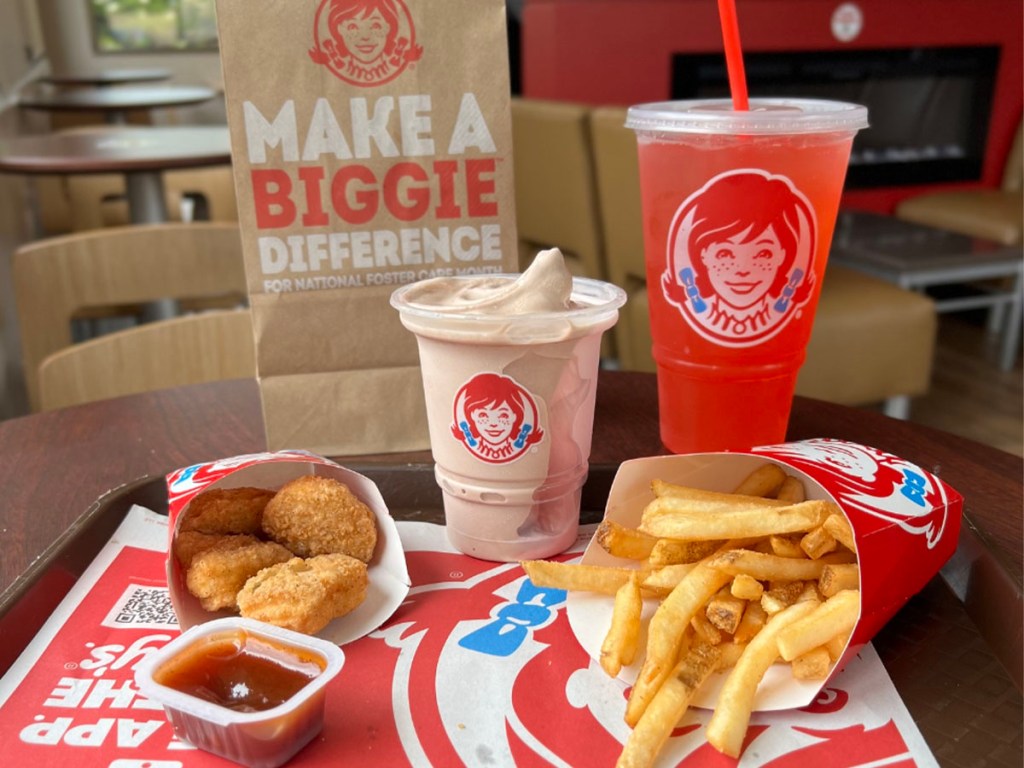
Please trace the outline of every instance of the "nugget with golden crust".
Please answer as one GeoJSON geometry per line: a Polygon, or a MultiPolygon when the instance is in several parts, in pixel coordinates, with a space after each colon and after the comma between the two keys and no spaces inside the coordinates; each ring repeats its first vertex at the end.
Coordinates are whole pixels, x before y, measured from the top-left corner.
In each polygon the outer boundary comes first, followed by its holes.
{"type": "Polygon", "coordinates": [[[187,531],[194,530],[209,534],[258,534],[261,530],[261,525],[264,508],[274,495],[274,490],[248,487],[225,489],[212,489],[199,494],[189,503],[179,526],[179,531],[187,531]]]}
{"type": "Polygon", "coordinates": [[[376,520],[371,509],[354,495],[346,485],[332,478],[308,475],[294,479],[284,485],[267,505],[263,515],[263,530],[271,538],[287,547],[297,555],[305,557],[336,553],[349,555],[366,563],[372,558],[377,540],[376,520]]]}
{"type": "Polygon", "coordinates": [[[248,579],[264,568],[287,561],[295,556],[288,549],[274,542],[259,542],[236,547],[229,545],[218,545],[195,556],[186,574],[186,584],[190,592],[199,599],[204,609],[212,611],[228,608],[237,609],[236,596],[248,579]]]}
{"type": "Polygon", "coordinates": [[[363,602],[366,596],[368,581],[367,565],[360,560],[343,554],[327,554],[306,559],[296,558],[264,569],[247,581],[236,598],[242,616],[262,621],[308,634],[316,633],[336,617],[347,614],[363,602]]]}
{"type": "Polygon", "coordinates": [[[188,569],[197,555],[203,552],[216,547],[222,549],[233,549],[261,542],[256,537],[248,534],[219,534],[203,533],[199,531],[190,530],[177,533],[174,539],[173,550],[183,569],[188,569]]]}

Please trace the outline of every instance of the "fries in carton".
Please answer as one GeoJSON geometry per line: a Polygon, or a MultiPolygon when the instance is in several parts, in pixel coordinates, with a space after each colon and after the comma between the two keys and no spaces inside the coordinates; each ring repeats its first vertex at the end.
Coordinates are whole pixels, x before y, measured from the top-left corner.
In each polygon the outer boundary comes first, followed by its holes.
{"type": "Polygon", "coordinates": [[[332,478],[344,484],[373,512],[376,522],[377,538],[372,557],[368,563],[368,585],[365,599],[352,611],[331,621],[315,635],[341,646],[376,629],[392,615],[408,594],[411,584],[403,549],[396,525],[376,485],[368,478],[322,457],[303,451],[280,451],[238,456],[194,465],[174,471],[167,476],[169,523],[167,574],[170,597],[182,631],[201,623],[237,613],[229,610],[207,611],[186,586],[184,569],[174,553],[183,515],[192,501],[203,492],[215,489],[260,488],[275,491],[291,480],[309,475],[332,478]]]}
{"type": "Polygon", "coordinates": [[[524,566],[534,583],[569,588],[567,614],[579,643],[606,671],[632,686],[625,718],[632,730],[620,764],[649,764],[688,705],[714,710],[706,734],[714,747],[736,758],[740,753],[750,713],[804,707],[811,703],[830,678],[940,569],[957,547],[963,501],[959,494],[934,475],[909,462],[869,447],[832,438],[758,447],[749,452],[664,456],[624,462],[616,475],[601,526],[582,557],[583,572],[565,563],[526,562],[524,566]],[[644,604],[638,628],[626,632],[621,587],[639,580],[644,604]]]}

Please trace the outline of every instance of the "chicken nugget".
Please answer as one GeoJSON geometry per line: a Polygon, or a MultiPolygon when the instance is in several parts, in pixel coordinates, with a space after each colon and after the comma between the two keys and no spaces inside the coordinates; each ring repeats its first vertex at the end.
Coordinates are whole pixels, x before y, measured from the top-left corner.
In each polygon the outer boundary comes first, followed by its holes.
{"type": "Polygon", "coordinates": [[[195,556],[186,574],[186,584],[190,592],[199,599],[205,610],[213,611],[225,608],[237,609],[237,595],[248,579],[266,567],[289,560],[295,556],[288,549],[274,542],[260,542],[237,547],[217,545],[195,556]]]}
{"type": "Polygon", "coordinates": [[[248,580],[238,595],[238,605],[243,616],[308,634],[316,633],[336,617],[347,614],[363,602],[367,593],[368,575],[366,564],[355,558],[340,554],[328,554],[307,559],[297,558],[264,569],[248,580]]]}
{"type": "Polygon", "coordinates": [[[212,534],[191,530],[178,533],[175,537],[173,547],[174,553],[183,568],[187,570],[191,565],[195,557],[201,553],[215,547],[222,549],[229,548],[233,549],[252,544],[260,543],[258,538],[248,534],[212,534]]]}
{"type": "Polygon", "coordinates": [[[194,530],[210,534],[258,534],[261,530],[261,523],[264,509],[274,494],[273,490],[251,487],[208,490],[196,496],[187,506],[178,531],[194,530]]]}
{"type": "Polygon", "coordinates": [[[377,540],[376,522],[372,510],[354,495],[346,485],[332,478],[308,475],[295,479],[284,485],[267,505],[263,515],[263,530],[272,539],[284,545],[301,557],[308,557],[326,554],[346,554],[366,563],[372,558],[377,540]]]}

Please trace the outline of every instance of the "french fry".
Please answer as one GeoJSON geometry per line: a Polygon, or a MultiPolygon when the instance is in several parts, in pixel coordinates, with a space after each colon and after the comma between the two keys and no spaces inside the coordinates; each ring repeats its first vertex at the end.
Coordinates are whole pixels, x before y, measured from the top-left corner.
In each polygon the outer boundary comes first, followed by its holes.
{"type": "Polygon", "coordinates": [[[709,566],[726,572],[732,575],[744,573],[758,580],[798,581],[819,579],[825,566],[833,562],[828,556],[817,560],[799,559],[766,554],[744,549],[734,549],[712,556],[708,561],[709,566]]]}
{"type": "Polygon", "coordinates": [[[735,640],[723,642],[715,646],[720,652],[719,660],[716,666],[716,671],[723,671],[732,668],[738,660],[746,646],[746,642],[737,642],[735,640]]]}
{"type": "Polygon", "coordinates": [[[736,574],[734,577],[730,587],[730,591],[733,596],[740,599],[748,601],[754,600],[759,601],[764,591],[763,583],[746,574],[736,574]]]}
{"type": "Polygon", "coordinates": [[[627,705],[625,720],[631,727],[635,726],[660,686],[675,665],[681,636],[693,617],[716,592],[729,581],[730,575],[708,566],[703,560],[687,574],[657,608],[649,623],[645,661],[634,684],[627,705]]]}
{"type": "Polygon", "coordinates": [[[698,562],[716,551],[725,542],[720,540],[702,541],[689,541],[659,538],[655,542],[647,558],[648,565],[654,567],[677,564],[698,562]]]}
{"type": "MultiPolygon", "coordinates": [[[[817,604],[813,612],[780,631],[777,638],[779,654],[786,660],[790,661],[818,646],[823,645],[837,635],[849,633],[855,625],[860,607],[860,592],[855,590],[844,590],[831,597],[823,603],[817,604]]],[[[800,605],[816,605],[811,602],[797,604],[800,605]]]]}
{"type": "Polygon", "coordinates": [[[725,539],[743,537],[753,537],[810,530],[821,525],[835,505],[830,502],[817,500],[791,505],[768,507],[748,503],[746,496],[741,504],[721,505],[716,509],[708,510],[694,506],[690,500],[673,496],[660,496],[650,503],[643,512],[640,530],[658,537],[694,540],[725,539]]]}
{"type": "Polygon", "coordinates": [[[642,606],[638,575],[635,571],[631,578],[616,591],[611,624],[601,648],[600,661],[602,667],[609,676],[616,677],[621,670],[622,666],[631,664],[635,657],[639,640],[642,606]]]}
{"type": "Polygon", "coordinates": [[[762,595],[760,605],[768,615],[773,615],[783,610],[798,601],[804,590],[804,582],[794,581],[773,586],[762,595]]]}
{"type": "Polygon", "coordinates": [[[795,622],[813,612],[817,606],[812,601],[796,604],[775,615],[749,643],[729,674],[724,684],[716,707],[706,729],[707,739],[716,749],[731,757],[739,758],[758,686],[765,673],[779,655],[777,640],[779,633],[795,622]]]}
{"type": "Polygon", "coordinates": [[[836,636],[826,642],[824,647],[826,648],[832,661],[835,662],[839,660],[845,650],[850,638],[850,633],[843,633],[836,636]]]}
{"type": "Polygon", "coordinates": [[[720,652],[713,646],[698,644],[691,649],[671,672],[632,731],[616,764],[618,768],[645,768],[651,766],[674,728],[689,706],[695,693],[719,664],[720,652]]]}
{"type": "Polygon", "coordinates": [[[734,597],[727,588],[722,590],[709,601],[705,613],[708,621],[718,629],[731,635],[735,633],[743,614],[746,604],[744,600],[734,597]]]}
{"type": "Polygon", "coordinates": [[[817,586],[823,597],[831,597],[843,590],[854,590],[859,589],[859,566],[855,564],[831,564],[824,567],[817,586]]]}
{"type": "Polygon", "coordinates": [[[788,476],[777,464],[767,463],[760,466],[749,474],[734,490],[735,494],[769,498],[775,497],[788,476]]]}
{"type": "Polygon", "coordinates": [[[594,592],[614,596],[620,587],[630,580],[636,569],[575,564],[538,560],[520,562],[528,577],[535,586],[580,591],[594,592]]]}
{"type": "Polygon", "coordinates": [[[698,641],[702,643],[713,645],[717,645],[722,642],[722,633],[715,625],[710,622],[705,613],[698,611],[691,620],[690,624],[698,641]]]}
{"type": "Polygon", "coordinates": [[[787,503],[772,499],[768,499],[758,496],[743,496],[733,493],[724,493],[689,487],[666,482],[655,479],[651,486],[656,498],[671,497],[691,502],[692,507],[702,509],[709,512],[713,512],[719,509],[739,505],[748,505],[762,507],[772,507],[785,506],[787,503]]]}
{"type": "Polygon", "coordinates": [[[829,652],[825,646],[819,646],[793,659],[791,666],[793,677],[799,680],[822,680],[827,677],[831,666],[831,660],[829,652]]]}
{"type": "Polygon", "coordinates": [[[748,602],[740,622],[733,636],[734,643],[746,643],[761,630],[767,621],[768,615],[762,606],[760,602],[748,602]]]}
{"type": "Polygon", "coordinates": [[[806,498],[806,490],[802,481],[795,477],[791,476],[787,476],[775,497],[776,499],[792,503],[803,502],[806,498]]]}
{"type": "Polygon", "coordinates": [[[847,519],[838,510],[833,514],[829,515],[823,523],[823,527],[845,547],[852,552],[856,552],[856,547],[853,532],[847,519]]]}
{"type": "Polygon", "coordinates": [[[641,586],[644,591],[662,597],[666,596],[678,585],[679,581],[695,567],[696,563],[683,563],[664,566],[644,571],[641,582],[641,586]]]}
{"type": "Polygon", "coordinates": [[[822,526],[809,532],[800,539],[799,545],[802,551],[811,559],[817,559],[828,553],[835,551],[838,545],[837,539],[822,526]]]}
{"type": "Polygon", "coordinates": [[[595,535],[598,543],[603,549],[613,556],[635,560],[642,560],[648,557],[657,539],[634,529],[628,528],[609,520],[605,520],[600,523],[595,535]]]}
{"type": "Polygon", "coordinates": [[[773,535],[768,539],[772,553],[782,557],[803,558],[807,556],[800,544],[800,538],[796,536],[773,535]]]}

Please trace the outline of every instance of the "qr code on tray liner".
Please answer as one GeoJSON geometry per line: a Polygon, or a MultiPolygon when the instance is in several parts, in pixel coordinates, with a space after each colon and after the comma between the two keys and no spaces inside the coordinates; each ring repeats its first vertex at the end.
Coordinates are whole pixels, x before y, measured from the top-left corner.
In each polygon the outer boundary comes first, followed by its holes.
{"type": "Polygon", "coordinates": [[[177,627],[178,622],[166,587],[130,584],[115,603],[101,624],[108,627],[154,628],[177,627]]]}

